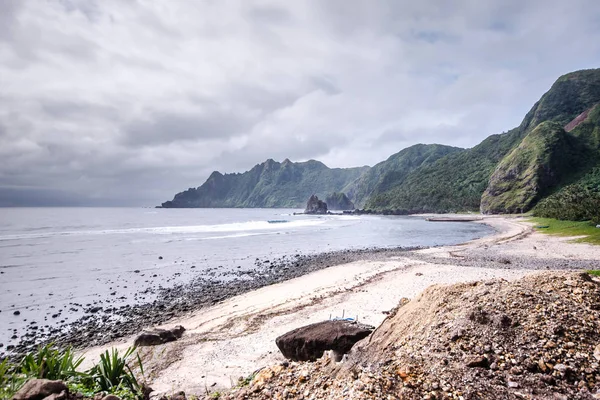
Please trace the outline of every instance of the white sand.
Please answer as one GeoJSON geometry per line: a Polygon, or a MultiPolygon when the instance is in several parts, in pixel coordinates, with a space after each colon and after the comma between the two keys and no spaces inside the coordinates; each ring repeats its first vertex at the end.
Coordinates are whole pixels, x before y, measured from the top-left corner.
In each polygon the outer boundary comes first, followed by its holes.
{"type": "MultiPolygon", "coordinates": [[[[515,279],[536,271],[517,269],[498,269],[427,263],[413,258],[400,257],[382,261],[361,261],[332,267],[235,297],[172,322],[166,328],[181,324],[187,329],[183,338],[176,342],[141,350],[145,362],[146,376],[155,393],[170,393],[181,390],[202,395],[205,391],[231,387],[239,377],[245,377],[261,367],[283,360],[275,344],[275,338],[288,331],[307,324],[342,315],[356,317],[362,322],[377,326],[386,318],[384,312],[396,306],[402,297],[412,298],[429,285],[436,283],[452,283],[493,278],[515,279]]],[[[486,217],[483,221],[499,230],[498,234],[461,245],[425,249],[420,252],[446,258],[459,257],[472,251],[484,251],[538,258],[593,259],[600,260],[600,246],[566,243],[566,239],[532,233],[529,225],[518,219],[499,217],[486,217]]],[[[98,353],[109,347],[126,348],[132,344],[133,337],[125,341],[87,350],[85,354],[88,362],[98,358],[98,353]]]]}

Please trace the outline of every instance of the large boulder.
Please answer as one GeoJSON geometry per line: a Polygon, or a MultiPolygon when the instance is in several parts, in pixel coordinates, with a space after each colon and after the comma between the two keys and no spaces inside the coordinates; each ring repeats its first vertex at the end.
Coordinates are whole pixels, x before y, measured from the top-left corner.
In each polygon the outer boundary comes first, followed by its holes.
{"type": "Polygon", "coordinates": [[[13,400],[42,400],[48,397],[52,396],[57,399],[62,398],[66,399],[68,396],[68,386],[63,382],[58,380],[36,379],[32,379],[24,384],[24,386],[14,395],[13,400]]]}
{"type": "Polygon", "coordinates": [[[169,342],[175,341],[180,338],[181,338],[185,329],[183,326],[179,325],[169,330],[160,329],[156,329],[149,331],[144,331],[135,339],[134,344],[136,346],[151,346],[163,344],[169,342]]]}
{"type": "Polygon", "coordinates": [[[305,214],[327,214],[328,208],[327,209],[327,204],[321,200],[315,195],[313,193],[309,199],[305,210],[305,214]]]}
{"type": "Polygon", "coordinates": [[[295,361],[314,361],[321,357],[325,351],[330,350],[334,352],[334,358],[339,361],[344,354],[348,353],[355,343],[363,339],[373,332],[374,327],[367,325],[345,320],[328,320],[298,328],[281,336],[276,339],[276,344],[284,356],[289,359],[295,361]]]}

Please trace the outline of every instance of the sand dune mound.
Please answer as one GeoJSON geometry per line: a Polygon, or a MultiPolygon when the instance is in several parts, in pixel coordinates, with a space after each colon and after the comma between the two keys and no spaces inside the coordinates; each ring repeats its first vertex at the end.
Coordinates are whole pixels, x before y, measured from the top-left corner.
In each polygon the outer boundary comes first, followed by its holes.
{"type": "Polygon", "coordinates": [[[264,369],[257,374],[249,385],[229,393],[224,397],[235,399],[537,399],[600,399],[600,338],[600,283],[585,273],[542,273],[511,282],[496,280],[448,286],[433,285],[412,300],[402,302],[370,337],[356,345],[345,362],[339,364],[325,357],[316,362],[285,363],[264,369]]]}

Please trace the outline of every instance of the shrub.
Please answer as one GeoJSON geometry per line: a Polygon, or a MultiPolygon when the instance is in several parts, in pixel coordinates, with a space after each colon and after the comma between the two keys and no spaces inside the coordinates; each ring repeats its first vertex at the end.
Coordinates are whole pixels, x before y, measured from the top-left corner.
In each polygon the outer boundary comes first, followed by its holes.
{"type": "Polygon", "coordinates": [[[56,380],[68,380],[79,373],[75,370],[82,364],[83,357],[76,358],[71,346],[62,351],[57,349],[51,344],[38,347],[36,352],[27,354],[20,363],[20,372],[24,375],[30,378],[34,378],[56,380]]]}

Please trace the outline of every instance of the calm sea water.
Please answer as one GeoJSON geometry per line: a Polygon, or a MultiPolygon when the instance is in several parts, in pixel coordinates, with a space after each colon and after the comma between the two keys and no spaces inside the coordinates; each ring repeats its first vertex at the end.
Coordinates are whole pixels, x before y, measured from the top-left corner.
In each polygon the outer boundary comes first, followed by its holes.
{"type": "Polygon", "coordinates": [[[299,253],[305,254],[353,248],[412,246],[429,246],[459,243],[492,233],[492,229],[484,225],[467,223],[430,223],[418,217],[352,216],[317,216],[293,215],[294,210],[272,209],[153,209],[131,208],[0,208],[0,344],[12,344],[11,335],[24,333],[24,326],[28,324],[50,325],[61,321],[72,321],[81,316],[86,305],[115,301],[117,305],[152,300],[151,295],[133,298],[149,286],[168,287],[206,274],[213,267],[217,276],[233,270],[252,269],[255,260],[299,253]],[[52,318],[59,310],[63,310],[60,316],[52,318]]]}

